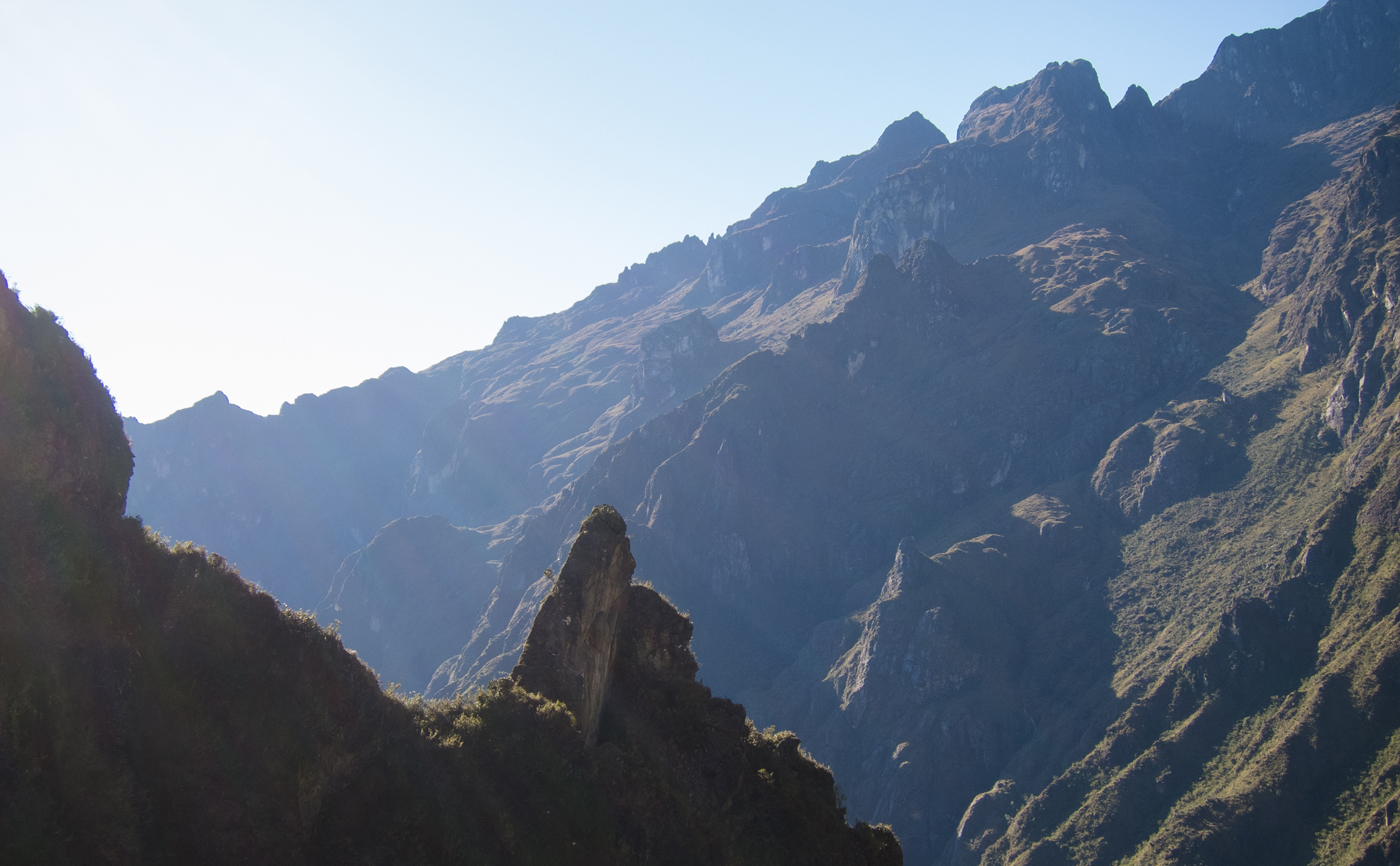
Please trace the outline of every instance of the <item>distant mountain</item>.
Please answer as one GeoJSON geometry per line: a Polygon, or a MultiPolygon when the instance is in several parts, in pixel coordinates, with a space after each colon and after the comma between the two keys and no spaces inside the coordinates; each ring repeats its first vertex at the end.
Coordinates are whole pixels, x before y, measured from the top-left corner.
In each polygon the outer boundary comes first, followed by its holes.
{"type": "Polygon", "coordinates": [[[757,345],[781,341],[790,333],[839,309],[839,300],[816,288],[833,277],[845,258],[844,240],[860,202],[886,175],[916,162],[926,148],[947,140],[917,113],[891,126],[870,151],[832,163],[820,163],[805,186],[775,193],[749,218],[707,244],[693,236],[653,254],[563,313],[533,319],[511,318],[490,347],[450,358],[417,375],[399,367],[353,388],[303,396],[265,419],[234,407],[219,393],[154,424],[126,423],[139,462],[132,484],[130,511],[172,538],[192,538],[228,554],[246,574],[291,605],[311,609],[321,602],[339,562],[396,517],[441,513],[460,525],[489,526],[523,512],[582,473],[605,446],[696,392],[719,371],[757,345]]]}
{"type": "Polygon", "coordinates": [[[172,539],[196,539],[210,549],[224,551],[252,578],[293,608],[312,609],[324,599],[330,576],[348,553],[366,545],[385,524],[410,512],[404,470],[421,444],[423,427],[436,411],[456,397],[458,374],[450,365],[416,374],[399,367],[355,387],[338,389],[320,396],[303,395],[274,416],[262,417],[232,405],[221,391],[152,425],[125,418],[125,428],[138,461],[129,496],[129,510],[172,539]]]}
{"type": "Polygon", "coordinates": [[[110,397],[51,312],[26,310],[0,276],[0,581],[0,858],[7,863],[633,863],[796,862],[898,866],[902,852],[888,828],[846,824],[831,773],[805,756],[794,735],[757,732],[740,708],[695,682],[690,623],[653,590],[630,582],[633,564],[621,516],[602,508],[586,521],[529,640],[520,669],[468,701],[408,701],[382,693],[373,674],[329,632],[242,581],[221,557],[188,545],[168,546],[122,513],[132,457],[110,397]]]}
{"type": "Polygon", "coordinates": [[[474,692],[515,669],[571,547],[580,524],[604,501],[627,519],[642,577],[694,618],[700,674],[709,686],[743,701],[759,721],[793,729],[837,773],[853,815],[893,824],[912,863],[1387,862],[1394,856],[1393,738],[1400,725],[1393,659],[1395,493],[1389,435],[1398,413],[1391,314],[1397,270],[1396,104],[1400,97],[1400,2],[1334,0],[1282,28],[1226,38],[1206,72],[1156,103],[1136,86],[1112,104],[1088,62],[1051,63],[1029,81],[979,96],[950,141],[916,114],[891,126],[869,152],[816,166],[803,186],[780,191],[722,237],[672,245],[562,314],[508,322],[492,346],[444,364],[462,370],[461,393],[426,422],[418,455],[399,464],[412,512],[443,519],[393,524],[344,564],[317,616],[342,619],[389,677],[435,696],[474,692]]]}

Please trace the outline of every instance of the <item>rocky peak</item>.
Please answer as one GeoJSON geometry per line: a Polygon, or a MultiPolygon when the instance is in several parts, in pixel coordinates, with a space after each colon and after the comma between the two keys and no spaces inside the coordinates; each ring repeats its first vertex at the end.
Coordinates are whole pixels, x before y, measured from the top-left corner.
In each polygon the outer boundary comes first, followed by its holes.
{"type": "Polygon", "coordinates": [[[1065,137],[1079,139],[1098,136],[1110,119],[1111,106],[1099,85],[1096,71],[1088,61],[1076,60],[1068,63],[1051,63],[1029,81],[1006,89],[993,88],[974,101],[958,128],[958,140],[984,138],[992,142],[1009,140],[1029,130],[1039,137],[1065,137]]]}
{"type": "Polygon", "coordinates": [[[1206,72],[1169,95],[1160,106],[1181,131],[1246,140],[1281,141],[1341,117],[1351,116],[1393,99],[1394,83],[1400,79],[1400,68],[1394,48],[1400,38],[1400,7],[1392,0],[1332,0],[1327,5],[1280,28],[1224,38],[1206,72]]]}
{"type": "Polygon", "coordinates": [[[615,793],[619,828],[642,862],[792,862],[896,866],[904,861],[900,845],[888,828],[859,822],[849,828],[829,770],[809,759],[792,733],[758,732],[741,706],[714,695],[694,678],[699,668],[690,647],[693,628],[689,619],[649,586],[629,583],[634,566],[623,518],[609,505],[599,505],[587,517],[552,590],[542,604],[512,678],[521,688],[564,703],[575,716],[584,738],[583,761],[607,780],[599,788],[615,793]],[[666,852],[663,846],[679,814],[681,829],[700,827],[695,844],[711,847],[666,852]],[[778,840],[768,854],[762,853],[769,837],[778,840]]]}
{"type": "MultiPolygon", "coordinates": [[[[927,149],[949,143],[945,134],[916,110],[906,117],[889,124],[870,150],[834,161],[818,161],[811,170],[806,183],[799,189],[814,190],[840,183],[848,194],[856,199],[862,199],[876,183],[888,176],[917,163],[927,149]]],[[[755,214],[751,220],[774,211],[771,206],[791,191],[785,190],[774,194],[755,214]]]]}
{"type": "Polygon", "coordinates": [[[649,586],[630,583],[635,567],[624,518],[610,505],[598,505],[585,520],[554,585],[542,603],[511,678],[526,689],[563,702],[574,712],[588,745],[597,745],[604,714],[636,720],[639,704],[654,703],[645,696],[651,691],[668,689],[678,683],[694,688],[698,665],[690,648],[693,624],[649,586]]]}
{"type": "Polygon", "coordinates": [[[877,141],[876,148],[887,150],[897,149],[904,150],[923,149],[948,143],[946,136],[919,112],[915,111],[906,117],[892,123],[886,128],[877,141]]]}
{"type": "Polygon", "coordinates": [[[889,176],[918,163],[927,149],[949,143],[947,137],[933,124],[916,111],[903,119],[893,122],[884,130],[873,148],[855,157],[836,174],[831,182],[850,187],[850,195],[862,200],[876,184],[889,176]]]}
{"type": "Polygon", "coordinates": [[[1114,106],[1114,111],[1140,112],[1152,109],[1152,102],[1146,90],[1137,84],[1133,84],[1128,87],[1118,104],[1114,106]]]}
{"type": "Polygon", "coordinates": [[[1156,139],[1160,131],[1154,112],[1154,107],[1148,94],[1141,86],[1134,84],[1129,87],[1122,98],[1112,109],[1112,119],[1120,137],[1126,142],[1150,146],[1156,139]]]}
{"type": "Polygon", "coordinates": [[[616,650],[619,624],[625,613],[628,589],[635,566],[623,518],[609,505],[596,506],[585,521],[550,594],[542,604],[512,677],[524,688],[564,702],[576,713],[587,744],[596,743],[600,717],[616,650]]]}
{"type": "Polygon", "coordinates": [[[971,103],[957,130],[957,136],[959,140],[970,137],[975,137],[975,131],[971,124],[975,124],[990,116],[1007,111],[1020,95],[1030,84],[1029,80],[1005,88],[994,86],[985,91],[971,103]]]}

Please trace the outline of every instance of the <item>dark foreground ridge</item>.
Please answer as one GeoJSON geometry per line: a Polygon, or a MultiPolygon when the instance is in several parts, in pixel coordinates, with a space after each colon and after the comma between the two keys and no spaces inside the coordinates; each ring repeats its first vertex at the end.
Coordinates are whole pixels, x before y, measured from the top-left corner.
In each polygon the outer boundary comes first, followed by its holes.
{"type": "Polygon", "coordinates": [[[0,279],[0,863],[720,863],[900,864],[903,854],[889,828],[848,827],[829,771],[805,757],[793,735],[758,732],[738,707],[695,682],[690,622],[651,589],[630,584],[632,562],[622,519],[605,506],[591,516],[538,625],[516,678],[498,680],[472,699],[405,701],[381,691],[374,673],[307,614],[291,612],[245,581],[220,557],[188,544],[171,546],[122,514],[132,458],[109,394],[51,313],[25,309],[0,279]]]}

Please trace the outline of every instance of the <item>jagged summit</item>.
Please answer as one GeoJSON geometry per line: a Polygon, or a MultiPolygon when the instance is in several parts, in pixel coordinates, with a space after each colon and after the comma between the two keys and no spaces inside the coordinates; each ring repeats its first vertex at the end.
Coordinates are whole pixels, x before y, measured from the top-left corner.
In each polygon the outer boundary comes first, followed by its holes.
{"type": "Polygon", "coordinates": [[[948,143],[948,139],[933,123],[929,121],[917,110],[906,117],[892,123],[886,128],[877,141],[876,148],[887,148],[930,147],[948,143]]]}
{"type": "Polygon", "coordinates": [[[1283,26],[1224,38],[1208,68],[1200,77],[1179,87],[1160,104],[1182,132],[1212,136],[1223,133],[1234,139],[1280,141],[1338,118],[1357,114],[1393,99],[1394,82],[1400,79],[1400,58],[1394,48],[1400,41],[1400,10],[1394,0],[1331,0],[1324,6],[1283,26]]]}
{"type": "Polygon", "coordinates": [[[1145,89],[1139,85],[1133,83],[1126,90],[1119,102],[1114,106],[1115,110],[1125,108],[1136,111],[1145,108],[1151,108],[1153,104],[1149,95],[1145,89]]]}
{"type": "Polygon", "coordinates": [[[1100,87],[1096,71],[1088,61],[1081,59],[1066,63],[1051,63],[1029,81],[1006,89],[992,88],[974,101],[958,128],[958,140],[985,138],[990,141],[1008,140],[1026,131],[1047,135],[1054,133],[1092,137],[1094,129],[1107,122],[1111,106],[1100,87]]]}

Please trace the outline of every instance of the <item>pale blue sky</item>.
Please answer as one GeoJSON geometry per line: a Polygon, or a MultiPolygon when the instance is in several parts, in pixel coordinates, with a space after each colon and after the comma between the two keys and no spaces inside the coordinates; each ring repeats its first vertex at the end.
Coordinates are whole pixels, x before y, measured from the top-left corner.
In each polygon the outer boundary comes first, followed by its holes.
{"type": "Polygon", "coordinates": [[[1137,82],[1156,100],[1204,69],[1224,35],[1284,24],[1321,0],[1126,2],[611,3],[582,4],[118,0],[85,3],[0,1],[0,265],[27,303],[53,308],[92,357],[123,411],[149,422],[222,388],[235,403],[264,414],[304,392],[352,384],[398,364],[419,369],[453,353],[487,344],[506,316],[560,310],[650,252],[687,234],[721,233],[775,189],[801,183],[813,162],[864,150],[889,122],[919,109],[951,137],[968,102],[988,87],[1024,81],[1049,61],[1092,60],[1112,101],[1137,82]]]}

